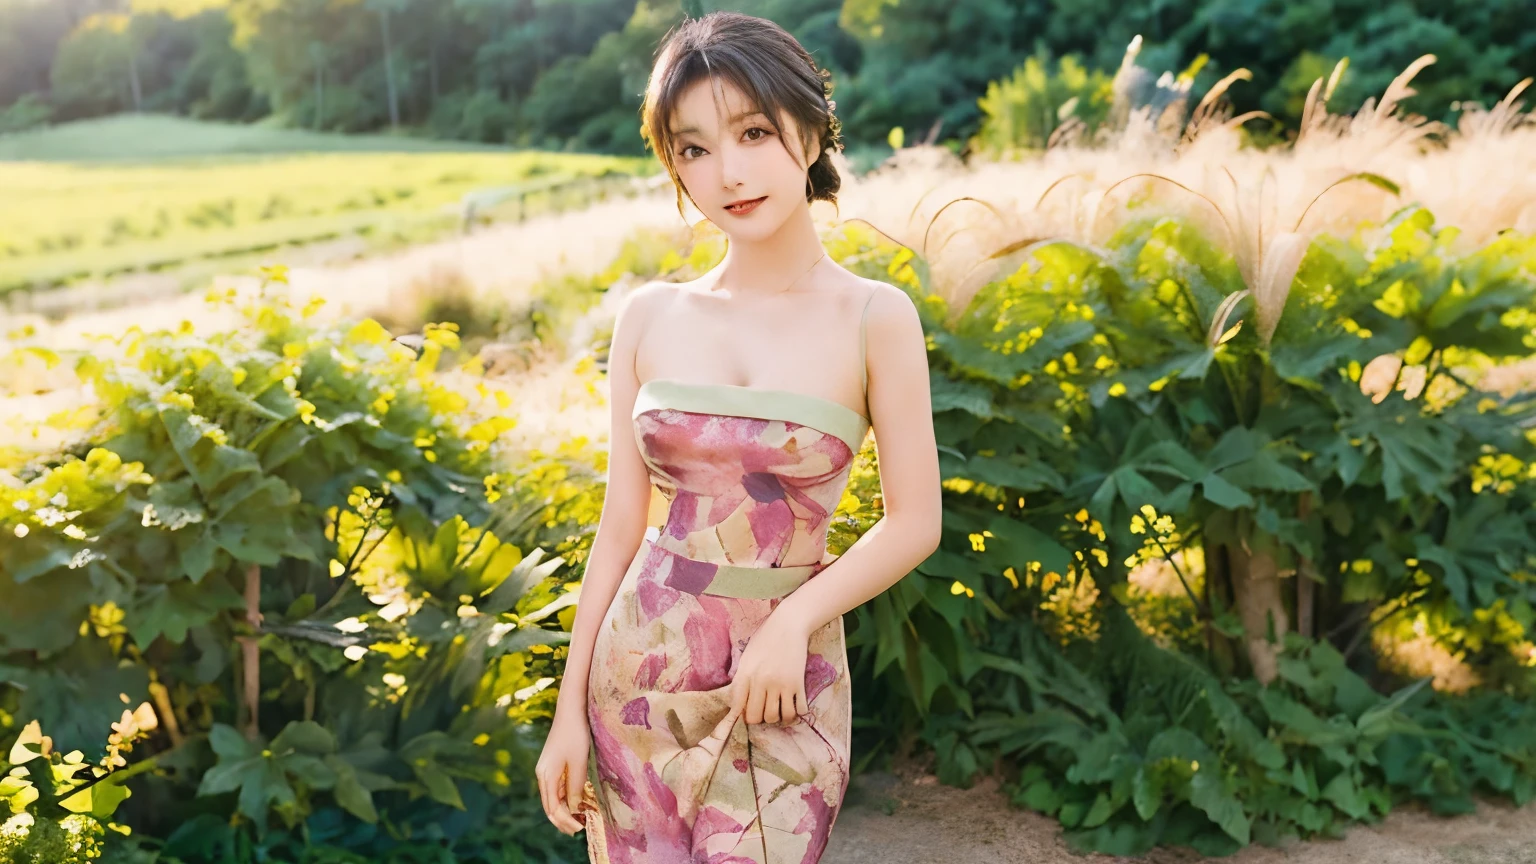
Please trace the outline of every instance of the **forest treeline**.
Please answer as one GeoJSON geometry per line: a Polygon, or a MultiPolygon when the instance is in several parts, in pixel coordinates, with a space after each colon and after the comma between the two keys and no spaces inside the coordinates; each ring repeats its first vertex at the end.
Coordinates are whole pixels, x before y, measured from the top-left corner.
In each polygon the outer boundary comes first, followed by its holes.
{"type": "MultiPolygon", "coordinates": [[[[685,15],[710,11],[697,0],[275,0],[0,0],[0,132],[126,111],[166,112],[204,119],[247,121],[269,118],[289,126],[346,132],[398,129],[429,136],[560,150],[639,154],[638,107],[657,42],[685,15]]],[[[1154,73],[1185,68],[1205,54],[1196,91],[1241,66],[1254,78],[1230,93],[1237,110],[1265,110],[1281,125],[1295,126],[1308,87],[1347,55],[1351,70],[1334,95],[1333,109],[1351,111],[1421,54],[1435,54],[1439,62],[1414,82],[1419,93],[1406,107],[1436,119],[1449,119],[1465,99],[1491,104],[1536,68],[1536,28],[1529,27],[1530,0],[1435,3],[1420,0],[920,0],[754,0],[731,7],[772,19],[794,33],[832,73],[849,143],[883,141],[893,126],[908,130],[907,140],[961,140],[978,131],[987,83],[1008,77],[1030,57],[1075,57],[1085,68],[1113,73],[1135,35],[1146,41],[1137,61],[1154,73]]]]}

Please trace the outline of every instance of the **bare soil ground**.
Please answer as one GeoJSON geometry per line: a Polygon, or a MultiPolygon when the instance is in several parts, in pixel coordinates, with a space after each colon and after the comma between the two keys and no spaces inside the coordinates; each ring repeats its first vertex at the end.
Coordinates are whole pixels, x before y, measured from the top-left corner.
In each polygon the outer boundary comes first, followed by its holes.
{"type": "MultiPolygon", "coordinates": [[[[1073,852],[1064,841],[1058,824],[1048,817],[1012,806],[993,779],[983,779],[969,790],[943,786],[930,774],[898,768],[895,773],[871,772],[856,777],[834,829],[822,864],[1077,864],[1139,861],[1145,864],[1182,864],[1210,860],[1188,849],[1159,849],[1140,859],[1073,852]]],[[[1280,849],[1252,846],[1222,861],[1242,864],[1536,864],[1536,806],[1517,809],[1488,802],[1474,814],[1452,818],[1437,817],[1421,809],[1405,807],[1393,812],[1382,824],[1352,827],[1343,839],[1297,842],[1280,849]]]]}

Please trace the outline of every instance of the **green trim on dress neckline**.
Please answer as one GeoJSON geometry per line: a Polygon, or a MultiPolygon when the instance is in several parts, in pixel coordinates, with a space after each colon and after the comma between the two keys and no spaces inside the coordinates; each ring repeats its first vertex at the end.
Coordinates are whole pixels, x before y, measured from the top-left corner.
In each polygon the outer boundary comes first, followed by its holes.
{"type": "Polygon", "coordinates": [[[673,409],[689,412],[794,422],[834,436],[845,442],[854,454],[860,450],[871,424],[862,414],[837,401],[792,391],[730,384],[694,383],[668,379],[652,379],[640,385],[631,417],[638,417],[644,410],[673,409]]]}

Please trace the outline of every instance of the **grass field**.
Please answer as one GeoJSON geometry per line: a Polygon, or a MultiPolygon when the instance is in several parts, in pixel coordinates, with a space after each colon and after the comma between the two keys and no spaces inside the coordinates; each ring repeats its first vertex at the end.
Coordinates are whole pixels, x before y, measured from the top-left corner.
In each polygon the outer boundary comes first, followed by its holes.
{"type": "Polygon", "coordinates": [[[386,136],[344,136],[145,116],[89,121],[0,139],[0,284],[0,292],[140,269],[155,269],[200,259],[354,234],[368,235],[383,242],[426,239],[457,227],[463,196],[488,190],[545,189],[583,178],[639,176],[653,172],[653,160],[510,150],[386,136]]]}
{"type": "Polygon", "coordinates": [[[36,160],[45,161],[131,162],[172,159],[307,152],[349,152],[372,151],[407,152],[506,152],[506,147],[389,135],[348,135],[314,132],[260,124],[248,125],[193,120],[174,116],[129,114],[81,121],[10,135],[0,135],[0,161],[36,160]]]}

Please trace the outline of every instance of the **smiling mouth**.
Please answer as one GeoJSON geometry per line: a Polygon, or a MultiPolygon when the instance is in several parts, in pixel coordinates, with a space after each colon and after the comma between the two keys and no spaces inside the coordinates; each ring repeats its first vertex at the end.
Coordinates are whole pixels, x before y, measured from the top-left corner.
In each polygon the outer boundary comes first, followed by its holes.
{"type": "Polygon", "coordinates": [[[750,200],[738,205],[728,205],[724,208],[731,212],[747,212],[754,208],[767,197],[765,196],[759,198],[750,200]]]}

